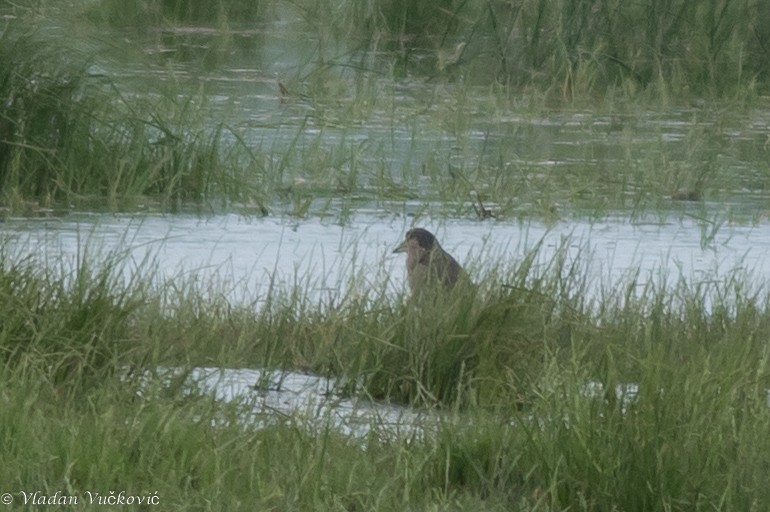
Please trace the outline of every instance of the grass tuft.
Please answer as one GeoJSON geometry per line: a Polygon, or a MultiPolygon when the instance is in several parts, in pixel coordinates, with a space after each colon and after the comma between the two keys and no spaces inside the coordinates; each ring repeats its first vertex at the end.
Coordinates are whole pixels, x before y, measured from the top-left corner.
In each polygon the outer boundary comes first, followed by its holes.
{"type": "Polygon", "coordinates": [[[561,510],[577,503],[585,510],[651,510],[765,507],[770,501],[766,487],[769,369],[770,305],[764,291],[751,286],[748,276],[737,273],[721,281],[650,282],[646,287],[635,286],[640,274],[629,274],[628,282],[598,294],[589,293],[587,270],[566,245],[545,262],[536,249],[513,268],[487,269],[477,288],[442,297],[410,299],[388,293],[388,283],[352,279],[344,296],[312,299],[306,279],[272,287],[259,305],[231,303],[232,284],[200,281],[193,273],[162,284],[152,274],[153,259],[127,268],[122,255],[86,252],[58,274],[33,258],[4,250],[0,279],[1,412],[0,440],[5,456],[1,479],[20,488],[75,493],[126,486],[136,492],[158,492],[169,508],[219,495],[231,507],[253,506],[328,509],[342,506],[374,509],[431,504],[445,508],[561,510]],[[312,415],[276,416],[261,426],[243,424],[249,404],[222,404],[182,383],[146,379],[160,367],[189,368],[196,365],[294,369],[336,377],[341,392],[421,407],[425,420],[399,434],[374,421],[366,438],[348,437],[312,415]]]}

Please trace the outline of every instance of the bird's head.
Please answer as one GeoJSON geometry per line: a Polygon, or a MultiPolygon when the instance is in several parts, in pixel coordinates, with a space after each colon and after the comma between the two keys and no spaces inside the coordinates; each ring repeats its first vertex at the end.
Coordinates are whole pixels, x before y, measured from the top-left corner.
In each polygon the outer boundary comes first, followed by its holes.
{"type": "Polygon", "coordinates": [[[410,230],[406,233],[405,240],[394,249],[393,253],[398,253],[409,252],[410,248],[417,249],[421,249],[424,251],[431,251],[436,244],[436,239],[434,235],[428,231],[422,228],[415,228],[410,230]]]}

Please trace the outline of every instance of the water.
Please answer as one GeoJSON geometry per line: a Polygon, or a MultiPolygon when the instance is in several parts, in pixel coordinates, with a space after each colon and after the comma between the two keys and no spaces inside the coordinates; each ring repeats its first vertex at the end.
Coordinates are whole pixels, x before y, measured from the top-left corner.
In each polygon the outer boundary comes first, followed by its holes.
{"type": "MultiPolygon", "coordinates": [[[[191,215],[71,213],[62,217],[6,218],[0,224],[0,235],[17,258],[29,255],[52,269],[68,273],[84,251],[121,253],[127,272],[156,272],[158,280],[186,282],[193,276],[224,291],[232,303],[262,304],[272,282],[287,288],[299,283],[310,297],[344,296],[354,282],[386,283],[393,295],[405,289],[403,255],[390,254],[419,214],[419,225],[434,231],[443,246],[479,280],[489,265],[513,266],[540,243],[539,263],[547,264],[561,248],[587,266],[593,295],[633,279],[640,288],[650,282],[721,281],[737,271],[753,277],[757,287],[770,272],[770,227],[766,215],[770,111],[729,112],[714,108],[677,106],[658,113],[621,105],[617,112],[569,111],[528,111],[526,98],[491,101],[486,88],[459,81],[446,83],[408,76],[396,80],[379,74],[376,59],[370,70],[354,71],[355,55],[333,46],[322,55],[322,45],[291,15],[277,22],[241,30],[232,26],[227,45],[217,31],[190,28],[106,35],[111,44],[94,59],[94,74],[112,76],[127,98],[171,90],[175,95],[200,97],[212,124],[225,121],[263,160],[264,170],[280,169],[281,176],[269,178],[291,185],[308,182],[310,190],[332,187],[340,177],[356,173],[353,194],[379,189],[388,180],[419,197],[415,202],[389,203],[367,197],[344,215],[333,208],[329,217],[295,218],[281,213],[265,218],[246,217],[230,212],[206,216],[191,215]],[[424,201],[435,201],[435,182],[420,175],[421,168],[440,175],[448,166],[479,177],[479,191],[494,191],[496,171],[515,184],[521,209],[528,209],[541,199],[561,212],[560,221],[474,220],[464,215],[434,216],[424,214],[424,201]],[[591,220],[590,203],[600,201],[609,183],[629,181],[628,190],[647,185],[655,195],[668,192],[651,171],[657,166],[682,174],[681,185],[692,186],[692,176],[704,178],[713,198],[691,206],[671,203],[647,216],[599,208],[603,215],[591,220]],[[543,188],[544,184],[566,192],[586,187],[589,215],[555,203],[553,190],[543,188]],[[279,80],[291,89],[288,99],[280,96],[279,80]]],[[[323,417],[344,433],[365,436],[370,425],[415,425],[425,420],[416,411],[334,396],[334,381],[296,373],[268,374],[258,369],[195,368],[189,378],[221,401],[243,401],[254,411],[249,421],[260,423],[274,413],[323,417]]]]}
{"type": "Polygon", "coordinates": [[[737,113],[710,104],[665,106],[665,110],[653,111],[622,103],[595,109],[529,109],[527,97],[501,98],[472,83],[472,77],[456,81],[427,80],[425,76],[392,77],[387,71],[387,60],[373,56],[362,65],[354,48],[319,40],[296,13],[285,13],[279,21],[242,27],[232,25],[227,35],[210,28],[185,27],[113,34],[116,41],[126,40],[126,45],[111,44],[96,56],[98,71],[113,78],[128,97],[170,93],[181,99],[189,96],[212,124],[223,122],[252,148],[265,172],[281,175],[264,177],[290,186],[296,178],[305,180],[315,188],[329,188],[354,173],[356,192],[382,186],[383,176],[431,200],[431,186],[421,187],[416,177],[423,168],[445,180],[449,164],[478,182],[479,190],[492,192],[501,182],[515,192],[523,188],[525,202],[533,199],[526,187],[575,190],[584,185],[589,191],[608,194],[627,183],[626,194],[646,185],[662,197],[681,187],[705,189],[723,200],[740,197],[738,209],[753,217],[766,203],[767,147],[770,130],[770,111],[761,108],[737,113]],[[279,81],[289,89],[287,97],[280,94],[279,81]],[[656,172],[663,168],[666,184],[656,172]]]}
{"type": "MultiPolygon", "coordinates": [[[[435,411],[418,410],[395,405],[374,403],[364,399],[343,396],[336,392],[336,380],[294,372],[267,371],[255,369],[228,369],[208,367],[198,367],[184,373],[181,369],[169,368],[158,368],[155,376],[163,382],[184,375],[188,393],[204,394],[224,403],[234,403],[241,406],[240,422],[251,427],[262,428],[271,424],[278,418],[290,418],[311,432],[323,432],[330,427],[346,436],[364,438],[372,433],[392,439],[407,437],[419,438],[436,431],[440,418],[435,411]]],[[[151,393],[153,376],[145,375],[140,394],[145,395],[151,393]]]]}
{"type": "MultiPolygon", "coordinates": [[[[156,272],[160,280],[184,281],[194,274],[198,280],[224,284],[232,302],[261,303],[272,283],[287,288],[299,283],[310,297],[343,296],[358,278],[374,284],[386,282],[393,293],[405,290],[404,256],[391,253],[414,221],[409,216],[384,216],[367,212],[354,214],[343,224],[316,219],[258,218],[229,214],[204,217],[189,215],[72,215],[61,218],[8,219],[0,225],[0,235],[22,256],[30,254],[44,265],[67,272],[86,248],[95,254],[111,252],[120,253],[130,269],[156,272]],[[153,264],[143,263],[149,257],[153,264]]],[[[737,272],[758,276],[770,275],[770,230],[767,225],[724,224],[712,233],[711,226],[694,219],[631,223],[621,217],[592,222],[576,221],[554,223],[425,218],[420,225],[433,231],[443,246],[479,280],[491,265],[514,266],[540,243],[539,261],[546,265],[565,244],[568,256],[585,264],[594,287],[587,292],[595,293],[624,284],[639,269],[636,279],[638,286],[663,279],[672,285],[682,278],[692,282],[722,280],[737,272]]]]}

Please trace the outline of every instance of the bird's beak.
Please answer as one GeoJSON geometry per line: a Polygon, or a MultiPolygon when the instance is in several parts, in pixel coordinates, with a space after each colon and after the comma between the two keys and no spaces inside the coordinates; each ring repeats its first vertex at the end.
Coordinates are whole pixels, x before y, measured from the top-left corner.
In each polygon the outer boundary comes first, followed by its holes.
{"type": "Polygon", "coordinates": [[[403,242],[396,247],[393,251],[393,253],[402,253],[407,252],[408,248],[406,239],[403,242]]]}

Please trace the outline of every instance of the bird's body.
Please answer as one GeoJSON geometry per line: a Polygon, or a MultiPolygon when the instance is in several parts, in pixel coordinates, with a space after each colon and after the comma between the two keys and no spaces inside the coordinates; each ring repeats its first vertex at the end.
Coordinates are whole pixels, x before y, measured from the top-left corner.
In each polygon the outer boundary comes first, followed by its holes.
{"type": "Polygon", "coordinates": [[[414,228],[407,232],[404,241],[393,252],[407,252],[407,279],[412,293],[420,292],[440,286],[450,290],[465,274],[464,270],[450,254],[443,250],[433,234],[423,228],[414,228]]]}

